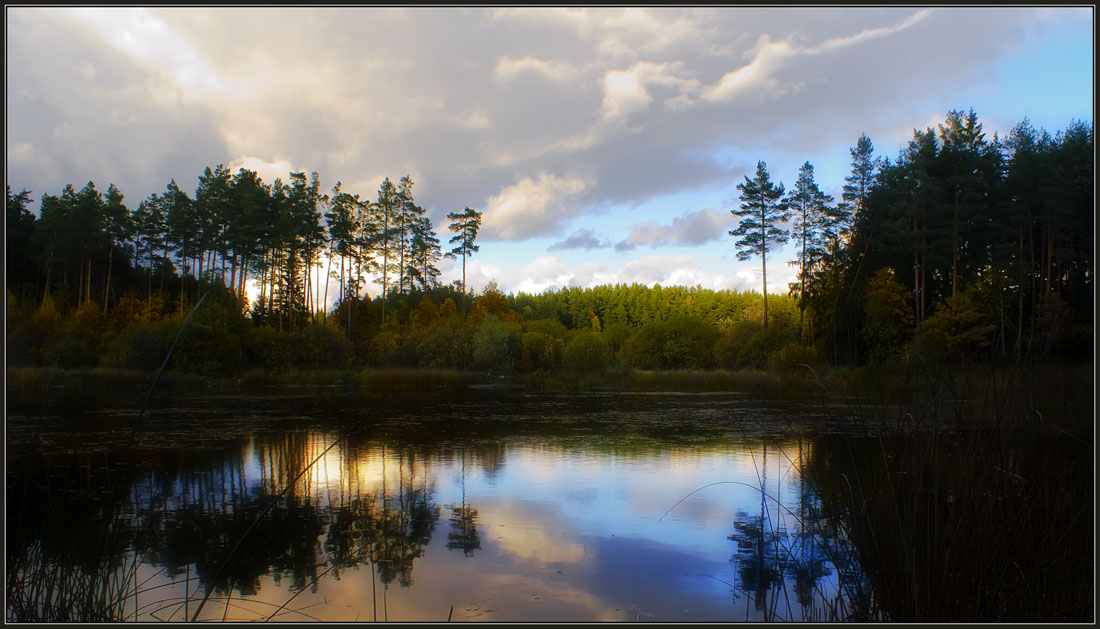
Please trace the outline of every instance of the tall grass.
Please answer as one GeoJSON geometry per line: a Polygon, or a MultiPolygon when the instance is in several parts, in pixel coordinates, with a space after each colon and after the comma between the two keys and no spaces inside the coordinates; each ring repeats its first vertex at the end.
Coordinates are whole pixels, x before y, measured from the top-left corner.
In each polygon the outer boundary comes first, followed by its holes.
{"type": "Polygon", "coordinates": [[[1087,622],[1093,620],[1094,579],[1093,444],[1078,420],[1092,408],[1056,402],[1062,387],[1046,374],[1019,368],[976,374],[961,366],[934,370],[909,371],[901,383],[888,373],[889,388],[901,393],[890,404],[879,399],[854,406],[875,437],[832,439],[830,459],[817,461],[811,473],[832,499],[832,507],[846,515],[850,533],[873,589],[872,615],[883,620],[909,622],[1087,622]],[[1062,412],[1044,413],[1038,407],[1053,405],[1062,412]]]}

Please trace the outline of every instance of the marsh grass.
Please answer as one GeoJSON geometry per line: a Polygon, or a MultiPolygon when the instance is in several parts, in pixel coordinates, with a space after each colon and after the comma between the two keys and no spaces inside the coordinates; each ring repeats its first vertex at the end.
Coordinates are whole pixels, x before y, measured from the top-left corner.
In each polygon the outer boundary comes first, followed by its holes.
{"type": "Polygon", "coordinates": [[[136,588],[137,561],[131,561],[117,567],[107,560],[97,561],[91,566],[48,560],[39,545],[33,545],[17,558],[9,557],[6,620],[10,622],[122,622],[128,619],[127,605],[136,588]]]}
{"type": "Polygon", "coordinates": [[[817,461],[810,473],[831,498],[832,508],[843,514],[874,594],[870,611],[872,619],[907,622],[1088,622],[1093,620],[1094,584],[1093,442],[1082,419],[1093,412],[1081,399],[1060,400],[1090,369],[1079,368],[1031,370],[1021,367],[970,372],[965,365],[947,368],[882,374],[877,380],[865,372],[862,392],[870,395],[852,407],[874,437],[834,439],[832,458],[817,461]]]}

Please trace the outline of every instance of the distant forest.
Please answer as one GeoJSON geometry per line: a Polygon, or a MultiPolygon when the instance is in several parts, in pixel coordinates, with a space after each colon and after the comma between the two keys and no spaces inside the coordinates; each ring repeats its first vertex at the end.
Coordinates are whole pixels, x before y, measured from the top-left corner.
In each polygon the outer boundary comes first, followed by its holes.
{"type": "Polygon", "coordinates": [[[182,371],[226,375],[249,369],[392,367],[477,369],[501,373],[627,369],[764,369],[790,363],[874,364],[920,357],[941,361],[1081,360],[1092,356],[1094,285],[1094,156],[1092,123],[1076,122],[1053,134],[1022,121],[1005,137],[987,138],[973,110],[950,112],[939,126],[917,131],[895,159],[875,156],[870,138],[858,137],[840,200],[822,194],[807,161],[789,190],[774,182],[763,161],[740,185],[739,225],[728,234],[739,259],[761,261],[763,293],[636,285],[561,288],[538,294],[504,295],[492,284],[477,295],[466,290],[465,280],[441,286],[437,264],[444,255],[465,260],[476,253],[481,214],[469,208],[448,215],[451,237],[446,248],[414,196],[411,177],[383,181],[374,201],[342,190],[321,191],[318,174],[292,173],[267,185],[253,171],[205,168],[192,195],[174,181],[131,208],[114,184],[101,191],[92,183],[42,196],[36,212],[29,191],[6,192],[7,365],[157,369],[194,306],[205,297],[185,329],[171,366],[182,371]],[[783,297],[767,293],[768,263],[794,265],[798,277],[783,297]],[[797,259],[773,261],[770,256],[783,243],[792,243],[797,259]],[[368,279],[383,287],[381,295],[366,295],[368,279]],[[250,281],[259,291],[250,302],[244,288],[250,281]]]}

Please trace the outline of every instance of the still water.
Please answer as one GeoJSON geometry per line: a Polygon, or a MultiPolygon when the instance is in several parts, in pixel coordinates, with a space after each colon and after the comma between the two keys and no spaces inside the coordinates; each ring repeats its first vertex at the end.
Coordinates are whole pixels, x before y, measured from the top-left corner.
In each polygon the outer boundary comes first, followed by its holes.
{"type": "Polygon", "coordinates": [[[156,402],[139,418],[140,398],[123,398],[94,408],[73,398],[8,416],[8,570],[16,568],[31,606],[61,599],[40,585],[49,578],[68,585],[97,574],[116,615],[142,622],[200,620],[253,621],[659,621],[818,620],[847,616],[862,577],[842,531],[803,471],[821,459],[811,436],[847,430],[843,418],[819,408],[753,400],[740,395],[615,392],[563,395],[472,389],[459,394],[384,396],[233,395],[178,397],[156,402]]]}

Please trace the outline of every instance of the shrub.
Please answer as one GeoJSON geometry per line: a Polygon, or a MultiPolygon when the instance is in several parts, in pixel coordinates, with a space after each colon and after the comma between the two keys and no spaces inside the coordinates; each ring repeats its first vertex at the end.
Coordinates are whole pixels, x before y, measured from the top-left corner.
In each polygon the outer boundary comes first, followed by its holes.
{"type": "Polygon", "coordinates": [[[169,320],[150,323],[132,323],[119,332],[112,341],[108,344],[101,363],[110,367],[146,370],[155,370],[161,366],[176,335],[180,321],[169,320]]]}
{"type": "Polygon", "coordinates": [[[771,326],[765,328],[762,324],[750,321],[743,321],[734,325],[730,331],[719,338],[714,347],[714,356],[719,367],[729,369],[752,369],[763,370],[768,366],[768,357],[787,344],[794,341],[795,334],[789,327],[771,326]]]}
{"type": "Polygon", "coordinates": [[[495,315],[489,314],[484,317],[473,338],[473,363],[476,368],[481,369],[510,372],[519,364],[520,350],[518,335],[495,315]]]}
{"type": "Polygon", "coordinates": [[[351,354],[351,345],[347,340],[333,321],[327,324],[311,324],[294,336],[294,366],[309,368],[327,368],[332,369],[344,367],[350,362],[351,354]]]}
{"type": "Polygon", "coordinates": [[[521,353],[521,368],[526,371],[543,370],[550,370],[558,368],[562,361],[565,345],[562,339],[540,332],[526,332],[520,337],[521,353]]]}
{"type": "Polygon", "coordinates": [[[768,369],[781,377],[796,377],[810,375],[810,371],[806,366],[815,371],[822,365],[822,356],[815,348],[802,345],[798,343],[790,343],[770,355],[768,359],[768,369]]]}
{"type": "Polygon", "coordinates": [[[420,366],[436,368],[464,368],[470,365],[474,328],[465,318],[449,318],[444,323],[433,328],[418,344],[416,349],[420,366]]]}
{"type": "Polygon", "coordinates": [[[602,335],[585,331],[575,334],[565,347],[563,354],[563,364],[566,369],[573,372],[590,373],[601,372],[607,369],[611,359],[611,353],[609,345],[602,335]]]}
{"type": "Polygon", "coordinates": [[[953,298],[949,299],[946,305],[924,321],[914,340],[914,345],[920,356],[936,361],[947,359],[975,359],[992,345],[992,334],[996,327],[991,321],[991,317],[980,309],[971,291],[963,291],[953,298]]]}
{"type": "Polygon", "coordinates": [[[641,369],[706,369],[713,366],[713,350],[720,333],[718,329],[697,317],[679,316],[663,321],[654,321],[644,325],[621,344],[620,359],[625,365],[641,369]]]}
{"type": "Polygon", "coordinates": [[[292,353],[291,340],[289,334],[281,332],[269,325],[259,325],[249,329],[245,337],[245,349],[248,365],[274,370],[288,369],[292,363],[292,353]]]}

